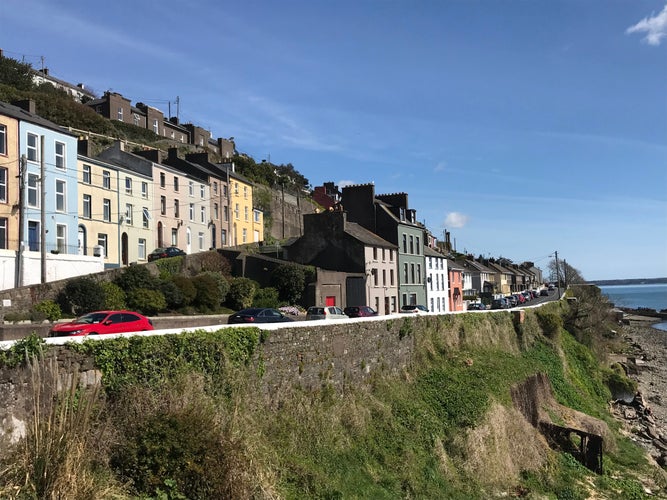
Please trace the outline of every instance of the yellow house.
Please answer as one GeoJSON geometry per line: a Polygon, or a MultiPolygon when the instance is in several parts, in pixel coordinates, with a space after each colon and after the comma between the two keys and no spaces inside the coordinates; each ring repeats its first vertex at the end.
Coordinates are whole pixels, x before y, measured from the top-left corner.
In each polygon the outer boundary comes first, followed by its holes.
{"type": "Polygon", "coordinates": [[[229,200],[230,218],[229,222],[230,228],[230,245],[234,246],[263,241],[263,217],[261,211],[253,209],[252,182],[234,172],[230,172],[229,177],[229,200]]]}
{"type": "Polygon", "coordinates": [[[17,179],[19,175],[19,156],[18,139],[19,127],[18,120],[2,112],[0,107],[0,250],[11,250],[16,251],[18,247],[18,218],[19,192],[17,179]]]}

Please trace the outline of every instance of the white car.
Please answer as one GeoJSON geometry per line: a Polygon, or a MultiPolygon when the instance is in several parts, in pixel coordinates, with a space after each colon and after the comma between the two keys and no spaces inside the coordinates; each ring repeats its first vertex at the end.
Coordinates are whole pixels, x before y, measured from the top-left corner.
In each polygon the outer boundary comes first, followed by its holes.
{"type": "Polygon", "coordinates": [[[338,307],[334,306],[313,306],[307,309],[306,319],[309,320],[334,319],[345,319],[349,317],[338,307]]]}

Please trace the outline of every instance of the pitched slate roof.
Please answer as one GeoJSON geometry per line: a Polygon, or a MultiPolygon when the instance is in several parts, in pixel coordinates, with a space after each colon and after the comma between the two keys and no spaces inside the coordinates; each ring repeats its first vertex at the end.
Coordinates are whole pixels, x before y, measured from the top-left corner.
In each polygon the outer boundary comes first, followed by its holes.
{"type": "Polygon", "coordinates": [[[387,241],[358,224],[353,222],[346,222],[344,232],[352,237],[365,244],[364,245],[396,249],[397,246],[387,241]]]}

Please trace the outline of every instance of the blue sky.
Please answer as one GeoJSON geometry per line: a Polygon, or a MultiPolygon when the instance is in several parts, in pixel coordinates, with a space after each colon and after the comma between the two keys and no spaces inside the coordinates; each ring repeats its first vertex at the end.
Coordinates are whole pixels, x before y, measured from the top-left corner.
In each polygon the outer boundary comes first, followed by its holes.
{"type": "Polygon", "coordinates": [[[407,192],[420,220],[437,236],[449,229],[459,251],[535,262],[544,269],[555,251],[589,279],[667,277],[667,3],[663,0],[372,0],[199,1],[186,3],[169,0],[135,1],[3,0],[0,6],[0,46],[7,55],[41,67],[41,55],[54,76],[75,83],[82,82],[99,94],[110,89],[168,112],[168,102],[180,97],[180,118],[209,128],[215,137],[234,137],[238,150],[275,163],[291,163],[316,186],[330,180],[340,184],[374,182],[378,193],[407,192]]]}

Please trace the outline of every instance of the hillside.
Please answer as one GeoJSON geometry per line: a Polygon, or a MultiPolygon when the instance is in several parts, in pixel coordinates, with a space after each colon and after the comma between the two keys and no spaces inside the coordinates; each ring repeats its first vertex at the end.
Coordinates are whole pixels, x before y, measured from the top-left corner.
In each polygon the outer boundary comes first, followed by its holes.
{"type": "Polygon", "coordinates": [[[610,335],[605,302],[590,286],[574,290],[577,300],[526,311],[525,316],[496,313],[391,318],[376,322],[312,327],[299,331],[298,338],[288,330],[227,329],[214,332],[89,342],[68,348],[68,360],[87,371],[91,362],[102,372],[102,386],[81,393],[74,377],[70,390],[50,412],[49,380],[56,365],[45,360],[21,375],[9,368],[19,362],[25,351],[36,352],[40,345],[30,338],[4,357],[3,380],[25,380],[45,405],[34,422],[27,425],[27,441],[1,449],[0,494],[35,491],[37,497],[88,498],[485,498],[504,496],[534,498],[645,498],[644,486],[659,495],[667,491],[665,477],[629,439],[607,408],[613,393],[632,390],[632,384],[618,369],[599,362],[595,355],[620,346],[621,337],[610,335]],[[582,429],[603,437],[602,473],[596,474],[577,461],[576,442],[549,443],[536,421],[582,429]]]}

